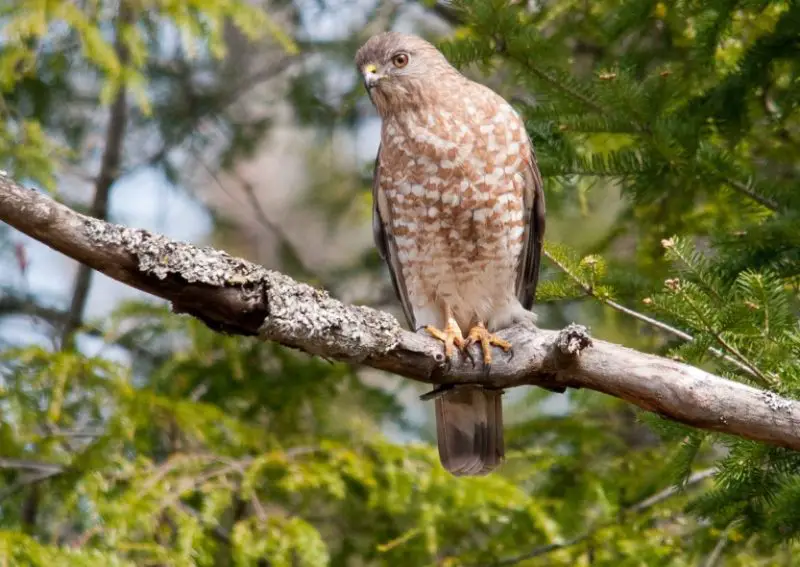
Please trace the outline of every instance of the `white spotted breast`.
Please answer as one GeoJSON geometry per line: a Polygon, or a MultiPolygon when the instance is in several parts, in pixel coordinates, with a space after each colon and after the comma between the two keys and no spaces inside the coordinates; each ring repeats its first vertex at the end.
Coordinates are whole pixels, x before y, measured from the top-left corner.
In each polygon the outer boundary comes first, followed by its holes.
{"type": "Polygon", "coordinates": [[[454,300],[484,301],[476,285],[486,288],[486,294],[512,294],[522,247],[525,170],[530,167],[529,142],[520,118],[508,103],[488,88],[471,82],[468,92],[461,92],[444,107],[415,109],[387,117],[382,126],[379,187],[385,194],[391,212],[390,229],[395,239],[399,261],[412,304],[425,304],[440,296],[454,296],[454,300]]]}

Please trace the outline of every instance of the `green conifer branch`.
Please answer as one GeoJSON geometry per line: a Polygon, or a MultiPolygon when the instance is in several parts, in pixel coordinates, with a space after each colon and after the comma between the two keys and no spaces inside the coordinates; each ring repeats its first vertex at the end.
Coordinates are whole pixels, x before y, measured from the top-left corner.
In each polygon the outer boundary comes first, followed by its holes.
{"type": "MultiPolygon", "coordinates": [[[[736,365],[741,368],[743,366],[749,370],[749,374],[758,378],[763,385],[774,388],[780,385],[778,382],[764,373],[751,361],[745,356],[733,345],[722,336],[722,334],[706,321],[703,312],[689,294],[682,293],[678,291],[683,301],[687,304],[703,323],[704,327],[701,330],[709,334],[737,361],[736,365]]],[[[729,356],[725,356],[726,360],[733,361],[729,356]]]]}
{"type": "Polygon", "coordinates": [[[761,195],[752,189],[752,185],[744,183],[738,180],[732,178],[715,169],[712,164],[707,164],[713,174],[730,187],[736,191],[746,196],[766,208],[774,212],[779,212],[781,207],[773,200],[761,195]]]}
{"type": "Polygon", "coordinates": [[[529,57],[508,51],[503,44],[500,50],[500,54],[505,54],[510,59],[518,64],[524,69],[536,77],[556,90],[561,92],[595,112],[601,115],[606,114],[606,109],[597,101],[566,82],[561,80],[552,73],[540,68],[532,63],[529,57]]]}
{"type": "MultiPolygon", "coordinates": [[[[774,388],[779,386],[779,382],[762,371],[738,349],[723,337],[721,333],[708,321],[702,308],[681,285],[679,281],[675,280],[671,288],[692,311],[703,326],[700,330],[712,336],[722,348],[731,355],[725,359],[735,363],[737,367],[749,369],[748,374],[759,379],[762,384],[774,388]]],[[[661,241],[664,248],[668,250],[670,254],[681,261],[702,284],[707,293],[722,304],[725,300],[716,288],[715,282],[710,280],[711,276],[704,266],[699,256],[688,253],[683,241],[674,237],[661,241]]]]}
{"type": "MultiPolygon", "coordinates": [[[[603,295],[597,293],[595,288],[582,280],[577,274],[545,250],[545,256],[557,267],[579,286],[587,295],[620,312],[688,342],[694,342],[695,338],[692,335],[656,319],[622,305],[603,295]]],[[[766,384],[775,385],[768,380],[764,378],[746,363],[713,347],[709,347],[708,351],[717,357],[727,361],[754,378],[762,378],[766,384]]]]}

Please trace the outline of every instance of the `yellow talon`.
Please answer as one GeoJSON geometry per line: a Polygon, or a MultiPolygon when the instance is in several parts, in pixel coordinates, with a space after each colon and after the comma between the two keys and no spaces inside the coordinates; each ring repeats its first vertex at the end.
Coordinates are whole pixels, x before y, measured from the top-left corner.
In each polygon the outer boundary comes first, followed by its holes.
{"type": "Polygon", "coordinates": [[[430,335],[444,343],[445,347],[445,355],[448,360],[454,355],[454,346],[462,350],[466,345],[461,329],[453,318],[449,318],[443,331],[431,326],[426,326],[425,329],[430,335]]]}
{"type": "Polygon", "coordinates": [[[491,346],[497,346],[507,353],[512,347],[511,343],[489,332],[483,323],[480,322],[470,330],[466,339],[464,349],[475,343],[480,343],[483,355],[484,365],[490,365],[492,361],[492,357],[491,346]]]}

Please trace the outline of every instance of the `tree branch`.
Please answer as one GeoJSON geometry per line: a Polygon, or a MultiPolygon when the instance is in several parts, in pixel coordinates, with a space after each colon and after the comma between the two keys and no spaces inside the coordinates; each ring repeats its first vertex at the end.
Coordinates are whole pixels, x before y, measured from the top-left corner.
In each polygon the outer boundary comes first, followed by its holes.
{"type": "MultiPolygon", "coordinates": [[[[520,555],[499,560],[493,565],[500,566],[510,566],[563,549],[569,548],[579,544],[591,538],[599,531],[617,524],[617,521],[605,523],[594,527],[574,537],[564,541],[540,546],[520,555]]],[[[635,504],[622,508],[623,513],[641,513],[681,492],[687,488],[695,485],[712,476],[716,473],[716,469],[710,468],[693,473],[680,487],[670,486],[635,504]]]]}
{"type": "Polygon", "coordinates": [[[626,512],[640,513],[668,499],[689,487],[699,483],[708,478],[712,477],[718,471],[714,468],[709,468],[698,471],[692,474],[683,482],[679,485],[672,485],[633,505],[626,508],[626,512]]]}
{"type": "Polygon", "coordinates": [[[728,542],[730,527],[722,532],[715,546],[704,562],[702,567],[715,567],[722,556],[722,554],[728,542]]]}
{"type": "Polygon", "coordinates": [[[464,23],[457,9],[452,6],[449,2],[437,2],[430,6],[429,10],[438,16],[443,20],[452,26],[458,27],[464,23]]]}
{"type": "MultiPolygon", "coordinates": [[[[582,281],[579,277],[545,250],[544,255],[557,267],[569,277],[586,295],[595,299],[615,310],[639,320],[688,342],[696,341],[692,335],[646,315],[626,307],[602,295],[598,294],[594,288],[582,281]]],[[[706,349],[717,357],[723,359],[732,364],[742,371],[755,378],[763,378],[751,366],[713,347],[706,349]]],[[[764,379],[765,384],[771,384],[769,380],[764,379]]]]}
{"type": "Polygon", "coordinates": [[[736,191],[748,197],[762,206],[776,213],[781,211],[781,207],[776,201],[760,194],[753,189],[752,184],[746,184],[740,181],[726,175],[720,171],[712,164],[706,163],[711,173],[720,180],[736,191]]]}
{"type": "Polygon", "coordinates": [[[119,226],[82,215],[38,192],[23,187],[4,174],[0,178],[0,219],[26,234],[116,280],[170,301],[175,312],[192,314],[215,330],[263,338],[325,358],[366,365],[430,384],[479,383],[496,389],[532,384],[553,389],[586,388],[611,395],[681,423],[800,451],[800,402],[713,375],[688,365],[589,338],[585,328],[574,324],[561,331],[510,328],[498,333],[515,345],[513,355],[497,358],[488,376],[480,364],[474,365],[461,354],[445,365],[440,342],[426,336],[402,330],[393,316],[367,307],[344,305],[323,291],[299,283],[286,276],[216,250],[172,241],[161,235],[119,226]]]}

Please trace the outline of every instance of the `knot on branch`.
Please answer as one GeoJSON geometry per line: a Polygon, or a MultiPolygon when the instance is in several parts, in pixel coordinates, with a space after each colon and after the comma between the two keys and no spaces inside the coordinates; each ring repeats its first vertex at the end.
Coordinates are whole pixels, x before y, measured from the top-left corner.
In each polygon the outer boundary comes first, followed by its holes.
{"type": "Polygon", "coordinates": [[[560,352],[567,355],[574,356],[578,354],[585,349],[592,345],[592,340],[585,326],[572,323],[560,331],[556,339],[556,345],[560,352]]]}

